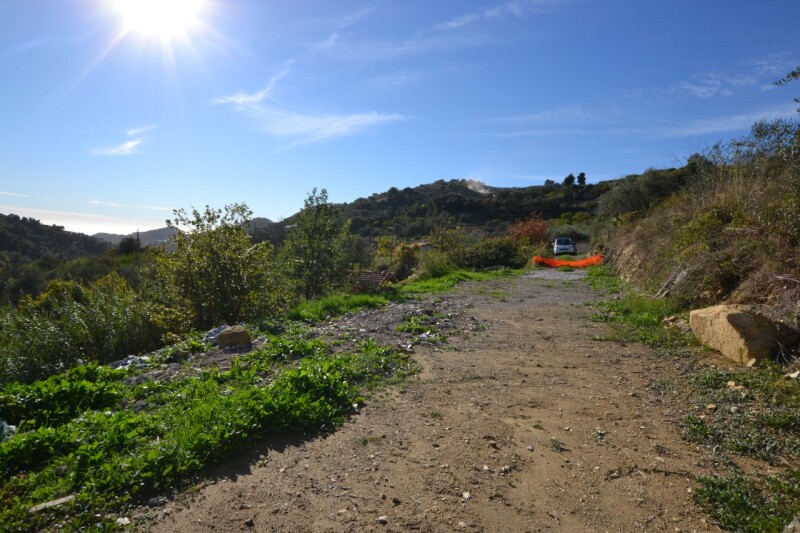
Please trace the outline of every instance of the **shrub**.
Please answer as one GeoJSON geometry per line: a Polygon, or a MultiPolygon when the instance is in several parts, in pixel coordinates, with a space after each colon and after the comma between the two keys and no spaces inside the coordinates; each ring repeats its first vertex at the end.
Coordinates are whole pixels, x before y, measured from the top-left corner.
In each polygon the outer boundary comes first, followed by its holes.
{"type": "Polygon", "coordinates": [[[224,323],[232,324],[253,317],[272,314],[285,300],[286,296],[279,270],[274,265],[271,245],[264,242],[252,245],[242,226],[252,214],[245,204],[234,204],[217,211],[206,206],[204,212],[193,210],[190,216],[182,209],[174,211],[175,219],[167,225],[178,230],[156,259],[152,284],[149,288],[149,295],[159,306],[158,318],[161,325],[171,332],[180,333],[193,329],[206,329],[224,323]]]}
{"type": "Polygon", "coordinates": [[[348,266],[349,222],[342,224],[337,219],[335,209],[328,201],[327,191],[323,189],[318,193],[314,188],[304,202],[304,207],[295,220],[295,227],[291,229],[281,253],[282,260],[286,264],[299,293],[307,299],[322,295],[339,286],[345,279],[345,270],[348,266]]]}
{"type": "Polygon", "coordinates": [[[464,262],[466,267],[475,268],[486,268],[494,266],[506,266],[514,268],[520,268],[526,265],[530,257],[526,252],[520,242],[510,237],[490,237],[478,242],[466,250],[464,262]]]}
{"type": "Polygon", "coordinates": [[[163,331],[153,320],[152,306],[128,286],[127,282],[117,274],[111,274],[86,287],[69,282],[51,283],[47,291],[35,300],[27,298],[15,309],[7,308],[0,312],[0,382],[17,381],[29,382],[69,368],[83,361],[92,359],[105,363],[131,353],[139,353],[158,348],[163,331]]]}
{"type": "Polygon", "coordinates": [[[532,214],[526,219],[515,221],[509,228],[507,232],[510,238],[519,243],[525,245],[532,245],[547,242],[548,238],[548,224],[543,218],[541,213],[536,214],[532,214]]]}
{"type": "Polygon", "coordinates": [[[448,254],[438,251],[432,250],[428,250],[421,253],[419,259],[419,264],[417,270],[419,277],[423,279],[428,278],[436,278],[445,276],[455,270],[456,267],[448,254]]]}

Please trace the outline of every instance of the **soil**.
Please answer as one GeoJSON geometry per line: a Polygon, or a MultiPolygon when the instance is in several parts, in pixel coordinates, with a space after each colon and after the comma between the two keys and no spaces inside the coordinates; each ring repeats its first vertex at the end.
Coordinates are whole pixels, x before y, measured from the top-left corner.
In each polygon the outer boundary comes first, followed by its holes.
{"type": "Polygon", "coordinates": [[[656,384],[681,373],[676,360],[657,357],[648,347],[605,340],[609,326],[588,319],[594,311],[583,304],[599,297],[584,281],[570,279],[572,271],[546,279],[519,277],[462,286],[445,295],[346,316],[318,327],[320,337],[344,339],[340,347],[367,337],[411,351],[422,371],[402,384],[374,391],[342,427],[331,434],[267,440],[212,472],[208,483],[139,511],[135,524],[151,531],[240,531],[345,532],[454,531],[477,532],[573,531],[720,531],[693,502],[694,474],[707,472],[707,453],[684,440],[679,425],[683,400],[656,384]],[[446,345],[424,334],[403,334],[393,331],[408,313],[431,316],[431,326],[447,336],[446,345]]]}

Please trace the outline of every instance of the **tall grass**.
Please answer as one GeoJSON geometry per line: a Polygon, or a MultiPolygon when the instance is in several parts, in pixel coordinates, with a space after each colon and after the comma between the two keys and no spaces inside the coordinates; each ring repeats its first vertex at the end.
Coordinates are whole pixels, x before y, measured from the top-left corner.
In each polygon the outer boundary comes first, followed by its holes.
{"type": "Polygon", "coordinates": [[[6,307],[0,311],[0,385],[13,381],[30,382],[67,369],[77,364],[91,360],[106,363],[133,353],[140,353],[160,347],[162,330],[152,322],[150,306],[118,274],[112,274],[92,284],[78,295],[62,293],[64,286],[56,285],[53,291],[46,292],[36,300],[27,299],[16,308],[6,307]]]}

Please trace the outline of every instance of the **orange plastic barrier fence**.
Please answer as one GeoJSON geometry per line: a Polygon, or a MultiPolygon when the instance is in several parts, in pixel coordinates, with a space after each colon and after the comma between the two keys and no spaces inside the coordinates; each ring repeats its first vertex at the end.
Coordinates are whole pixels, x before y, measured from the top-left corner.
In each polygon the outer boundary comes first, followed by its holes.
{"type": "Polygon", "coordinates": [[[539,264],[550,267],[560,267],[564,266],[578,268],[585,268],[589,266],[600,264],[603,262],[603,255],[596,255],[580,260],[561,260],[545,258],[540,256],[534,256],[531,261],[534,265],[539,264]]]}

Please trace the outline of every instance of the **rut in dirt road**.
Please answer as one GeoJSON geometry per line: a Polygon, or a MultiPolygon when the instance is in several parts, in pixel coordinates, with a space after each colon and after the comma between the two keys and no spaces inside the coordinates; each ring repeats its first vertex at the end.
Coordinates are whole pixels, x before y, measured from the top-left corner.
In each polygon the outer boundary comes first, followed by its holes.
{"type": "Polygon", "coordinates": [[[457,311],[462,322],[480,326],[449,332],[447,348],[417,346],[414,356],[423,370],[404,384],[373,393],[344,426],[331,434],[307,440],[265,440],[249,455],[217,469],[215,481],[193,493],[180,495],[163,507],[148,508],[140,516],[153,531],[461,531],[480,532],[569,531],[719,531],[694,504],[692,475],[704,470],[702,453],[681,438],[675,398],[654,386],[659,379],[675,374],[674,363],[656,358],[647,347],[606,341],[607,326],[589,321],[592,310],[583,305],[597,297],[584,281],[545,280],[519,277],[478,284],[467,284],[448,294],[393,310],[372,310],[340,320],[378,326],[350,328],[360,335],[387,341],[395,326],[375,317],[426,306],[457,311]]]}

